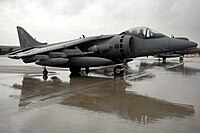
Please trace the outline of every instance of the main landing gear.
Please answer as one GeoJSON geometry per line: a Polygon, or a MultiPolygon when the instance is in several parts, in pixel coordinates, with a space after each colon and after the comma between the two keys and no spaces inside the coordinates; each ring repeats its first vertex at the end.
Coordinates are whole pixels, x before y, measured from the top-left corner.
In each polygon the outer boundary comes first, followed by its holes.
{"type": "MultiPolygon", "coordinates": [[[[71,72],[70,76],[81,76],[80,71],[81,71],[81,67],[70,67],[70,72],[71,72]]],[[[86,67],[85,69],[85,73],[88,74],[90,72],[89,67],[86,67]]]]}
{"type": "Polygon", "coordinates": [[[163,58],[163,63],[166,63],[166,58],[163,58]]]}
{"type": "Polygon", "coordinates": [[[117,76],[123,76],[124,74],[124,66],[122,65],[117,65],[114,69],[114,75],[117,76]]]}
{"type": "Polygon", "coordinates": [[[179,59],[179,62],[182,63],[183,61],[183,57],[182,55],[179,59]]]}
{"type": "MultiPolygon", "coordinates": [[[[114,75],[117,76],[123,76],[124,74],[124,73],[126,62],[123,63],[125,64],[115,66],[114,69],[114,75]]],[[[69,69],[71,73],[70,76],[70,77],[73,76],[81,76],[80,70],[81,72],[81,67],[70,67],[69,69]]],[[[46,66],[43,67],[43,73],[42,71],[44,80],[47,80],[48,76],[48,72],[46,68],[46,66]]],[[[85,74],[88,74],[90,72],[89,67],[85,67],[85,74]]]]}
{"type": "Polygon", "coordinates": [[[127,65],[127,60],[123,60],[122,64],[123,62],[123,64],[115,66],[114,69],[114,76],[124,76],[125,69],[127,65]]]}
{"type": "Polygon", "coordinates": [[[70,67],[70,72],[71,72],[70,76],[80,76],[80,74],[81,68],[79,67],[70,67]]]}
{"type": "MultiPolygon", "coordinates": [[[[123,76],[124,74],[125,65],[118,65],[114,67],[114,76],[123,76]]],[[[70,77],[72,77],[81,76],[81,68],[79,67],[70,67],[70,73],[71,71],[70,77]]],[[[85,69],[85,73],[86,75],[90,72],[89,67],[86,67],[85,69]]]]}

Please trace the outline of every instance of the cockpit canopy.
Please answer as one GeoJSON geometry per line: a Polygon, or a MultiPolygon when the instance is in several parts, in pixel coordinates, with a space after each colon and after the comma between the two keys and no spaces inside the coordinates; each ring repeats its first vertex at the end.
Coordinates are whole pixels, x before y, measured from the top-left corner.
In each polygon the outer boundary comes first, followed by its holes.
{"type": "Polygon", "coordinates": [[[122,33],[124,33],[130,35],[135,35],[142,38],[159,38],[164,36],[166,36],[161,33],[155,31],[149,28],[145,27],[138,27],[136,28],[135,28],[128,30],[122,33]]]}

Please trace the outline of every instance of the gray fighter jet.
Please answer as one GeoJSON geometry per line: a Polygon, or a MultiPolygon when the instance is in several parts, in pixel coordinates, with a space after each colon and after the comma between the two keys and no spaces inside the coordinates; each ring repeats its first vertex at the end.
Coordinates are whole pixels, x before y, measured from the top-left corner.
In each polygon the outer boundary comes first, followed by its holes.
{"type": "Polygon", "coordinates": [[[155,55],[188,49],[189,48],[197,46],[197,43],[187,40],[181,39],[171,38],[158,32],[156,32],[149,28],[145,27],[140,27],[131,29],[126,31],[119,34],[109,35],[104,35],[89,37],[85,37],[83,34],[83,38],[57,43],[52,44],[42,43],[38,42],[21,27],[17,27],[20,45],[21,49],[10,53],[8,55],[9,58],[18,59],[22,59],[26,63],[30,63],[34,62],[38,65],[45,66],[43,73],[47,74],[46,66],[57,67],[63,67],[70,68],[71,74],[75,75],[79,75],[81,68],[86,68],[86,73],[89,73],[89,67],[94,67],[110,65],[115,65],[114,72],[116,74],[122,74],[123,70],[123,65],[116,65],[126,63],[137,57],[155,55]]]}

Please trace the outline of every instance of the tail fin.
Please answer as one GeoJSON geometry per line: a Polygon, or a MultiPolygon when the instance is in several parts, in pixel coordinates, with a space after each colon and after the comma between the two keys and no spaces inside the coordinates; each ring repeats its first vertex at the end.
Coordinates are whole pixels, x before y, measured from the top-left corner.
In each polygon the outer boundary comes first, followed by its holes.
{"type": "Polygon", "coordinates": [[[28,33],[21,27],[17,26],[17,30],[20,44],[21,49],[22,48],[33,47],[37,47],[38,46],[48,44],[46,43],[41,43],[37,41],[28,33]]]}

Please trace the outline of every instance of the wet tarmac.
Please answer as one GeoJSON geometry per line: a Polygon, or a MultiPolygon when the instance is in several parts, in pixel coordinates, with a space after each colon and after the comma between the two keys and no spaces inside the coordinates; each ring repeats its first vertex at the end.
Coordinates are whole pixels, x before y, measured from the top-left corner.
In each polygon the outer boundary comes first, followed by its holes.
{"type": "Polygon", "coordinates": [[[70,73],[68,69],[48,68],[49,72],[48,78],[42,75],[42,67],[31,64],[25,64],[20,60],[12,60],[5,57],[0,57],[0,132],[3,133],[67,133],[88,133],[92,132],[99,133],[108,133],[112,132],[119,133],[145,132],[160,133],[172,132],[181,133],[199,133],[200,129],[200,57],[186,58],[183,63],[179,63],[179,59],[168,59],[166,63],[159,62],[155,59],[151,58],[138,58],[131,62],[127,67],[126,75],[123,77],[113,77],[112,67],[93,68],[87,77],[82,71],[82,77],[69,77],[70,73]]]}

